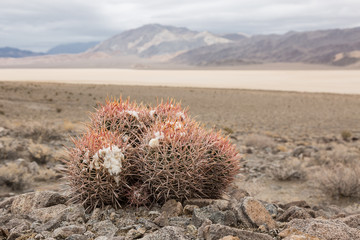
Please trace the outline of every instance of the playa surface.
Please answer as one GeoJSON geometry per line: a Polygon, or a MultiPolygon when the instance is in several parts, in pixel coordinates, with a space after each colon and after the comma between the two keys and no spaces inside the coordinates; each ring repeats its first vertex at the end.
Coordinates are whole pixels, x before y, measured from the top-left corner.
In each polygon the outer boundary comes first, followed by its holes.
{"type": "Polygon", "coordinates": [[[0,81],[15,81],[38,82],[92,84],[108,84],[138,86],[157,86],[180,87],[210,88],[231,89],[278,90],[283,91],[314,92],[355,94],[360,94],[360,70],[143,70],[121,69],[0,69],[0,81]]]}

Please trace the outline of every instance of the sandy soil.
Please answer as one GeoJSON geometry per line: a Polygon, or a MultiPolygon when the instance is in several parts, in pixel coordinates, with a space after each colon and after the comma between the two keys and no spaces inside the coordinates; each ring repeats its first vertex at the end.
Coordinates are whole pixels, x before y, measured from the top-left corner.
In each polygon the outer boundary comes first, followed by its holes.
{"type": "MultiPolygon", "coordinates": [[[[37,125],[53,129],[64,137],[54,145],[47,148],[61,150],[61,144],[70,146],[69,135],[75,135],[82,130],[82,122],[87,122],[89,112],[94,110],[98,103],[103,103],[106,98],[112,96],[130,96],[132,100],[149,104],[154,104],[162,98],[173,98],[181,102],[184,107],[189,106],[189,114],[209,127],[213,126],[217,129],[221,129],[230,136],[243,155],[246,167],[243,174],[239,179],[239,183],[261,199],[272,201],[277,200],[287,201],[304,199],[310,202],[328,201],[326,197],[313,187],[311,181],[299,180],[292,182],[276,181],[265,176],[267,168],[283,159],[292,159],[292,151],[299,146],[313,146],[319,149],[319,153],[324,154],[338,145],[344,146],[357,154],[360,152],[357,140],[360,136],[360,95],[347,95],[323,93],[306,93],[228,89],[159,87],[153,86],[136,86],[46,83],[16,82],[14,77],[11,82],[0,82],[0,126],[14,132],[22,132],[29,126],[37,125]],[[272,142],[271,148],[260,149],[255,146],[246,146],[246,138],[254,133],[270,138],[272,142]],[[355,141],[347,142],[341,141],[341,134],[345,130],[350,131],[355,141]],[[249,177],[252,171],[257,173],[255,177],[249,177]],[[246,177],[251,180],[245,182],[246,177]]],[[[22,137],[26,134],[12,134],[21,145],[22,137]]],[[[54,70],[49,70],[47,74],[37,80],[45,81],[54,70]]],[[[78,75],[74,74],[74,82],[81,82],[80,69],[78,75]]],[[[29,81],[38,75],[27,72],[29,81]]],[[[310,162],[317,158],[311,155],[309,159],[302,160],[310,162]]],[[[41,145],[52,144],[52,141],[42,141],[41,145]]],[[[44,189],[50,188],[42,185],[37,187],[44,189]]],[[[307,168],[311,175],[314,168],[307,168]]],[[[141,74],[150,74],[150,71],[145,71],[141,74]]],[[[62,79],[63,76],[56,76],[58,80],[62,79]]],[[[20,76],[26,77],[23,71],[20,76]]],[[[5,136],[0,141],[6,141],[5,136]]],[[[57,164],[46,165],[51,167],[57,164]]],[[[1,74],[1,79],[6,78],[1,74]]],[[[99,78],[98,74],[93,78],[99,78]]]]}
{"type": "Polygon", "coordinates": [[[0,81],[17,81],[71,83],[92,84],[108,84],[142,86],[158,86],[181,87],[236,89],[278,90],[285,91],[312,92],[360,94],[360,71],[354,70],[314,70],[310,71],[296,70],[278,71],[280,70],[247,70],[245,71],[235,70],[147,70],[114,69],[0,69],[0,81]]]}

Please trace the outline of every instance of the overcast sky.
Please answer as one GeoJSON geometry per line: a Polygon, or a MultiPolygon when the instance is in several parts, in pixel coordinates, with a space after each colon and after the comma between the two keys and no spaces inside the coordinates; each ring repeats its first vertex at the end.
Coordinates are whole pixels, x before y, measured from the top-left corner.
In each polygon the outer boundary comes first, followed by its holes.
{"type": "Polygon", "coordinates": [[[248,34],[282,33],[292,30],[298,31],[335,28],[347,28],[360,26],[360,0],[216,0],[130,0],[126,1],[120,0],[0,0],[0,47],[9,46],[38,51],[45,51],[58,44],[74,42],[100,41],[126,30],[150,23],[179,26],[201,31],[207,30],[218,34],[234,32],[240,32],[248,34]]]}

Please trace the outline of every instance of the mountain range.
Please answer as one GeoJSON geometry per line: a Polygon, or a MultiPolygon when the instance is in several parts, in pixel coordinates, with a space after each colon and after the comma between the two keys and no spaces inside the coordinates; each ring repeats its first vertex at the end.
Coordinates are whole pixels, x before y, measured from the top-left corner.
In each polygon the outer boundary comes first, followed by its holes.
{"type": "Polygon", "coordinates": [[[302,32],[289,32],[285,34],[276,34],[248,36],[240,33],[235,33],[219,35],[208,32],[202,32],[194,31],[184,28],[154,24],[149,24],[136,29],[125,31],[101,42],[79,43],[62,45],[52,48],[46,53],[37,53],[9,48],[0,48],[0,57],[27,57],[26,60],[0,60],[0,67],[5,64],[30,65],[32,60],[41,65],[42,61],[57,66],[65,61],[75,61],[79,58],[86,66],[86,59],[96,61],[97,66],[103,67],[112,62],[112,67],[117,67],[116,62],[128,62],[129,66],[145,63],[150,66],[156,63],[186,66],[206,67],[231,66],[239,66],[256,64],[279,63],[295,63],[318,64],[330,66],[360,66],[360,28],[323,30],[302,32]],[[60,56],[42,56],[54,54],[64,54],[60,56]]]}

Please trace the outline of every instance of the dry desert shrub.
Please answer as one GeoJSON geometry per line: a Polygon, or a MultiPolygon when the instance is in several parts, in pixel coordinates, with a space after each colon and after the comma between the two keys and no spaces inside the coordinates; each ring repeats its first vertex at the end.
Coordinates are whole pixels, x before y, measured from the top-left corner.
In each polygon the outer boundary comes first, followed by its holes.
{"type": "Polygon", "coordinates": [[[42,143],[48,143],[49,141],[62,139],[62,134],[57,131],[54,127],[50,127],[42,125],[35,125],[31,126],[21,126],[17,128],[16,132],[16,136],[31,139],[35,142],[42,143]]]}
{"type": "Polygon", "coordinates": [[[358,165],[352,166],[346,166],[342,164],[338,164],[332,168],[328,168],[315,175],[316,179],[319,184],[320,189],[325,193],[331,196],[336,198],[341,197],[354,197],[352,198],[360,197],[360,168],[358,165]]]}
{"type": "Polygon", "coordinates": [[[10,189],[14,191],[18,191],[22,190],[28,186],[31,182],[32,178],[32,174],[28,171],[28,169],[14,162],[6,164],[0,167],[0,186],[6,186],[10,188],[10,189]]]}
{"type": "Polygon", "coordinates": [[[268,169],[268,175],[274,179],[281,181],[300,180],[305,179],[306,175],[306,173],[303,166],[303,162],[297,158],[293,158],[289,160],[284,160],[287,162],[282,162],[275,165],[268,169]]]}
{"type": "Polygon", "coordinates": [[[260,149],[264,149],[268,147],[272,147],[271,148],[275,146],[275,143],[273,139],[269,137],[261,135],[255,134],[253,134],[246,137],[245,141],[245,145],[249,147],[255,147],[260,149]]]}

